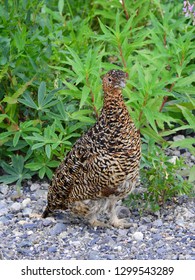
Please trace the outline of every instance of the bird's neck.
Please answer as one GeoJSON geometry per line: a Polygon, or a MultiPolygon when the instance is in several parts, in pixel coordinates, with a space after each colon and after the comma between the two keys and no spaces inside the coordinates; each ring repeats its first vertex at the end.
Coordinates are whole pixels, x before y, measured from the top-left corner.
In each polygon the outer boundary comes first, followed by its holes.
{"type": "Polygon", "coordinates": [[[128,111],[123,99],[122,92],[120,89],[113,89],[113,90],[108,92],[104,91],[104,101],[101,115],[106,115],[107,119],[115,119],[116,121],[120,121],[122,116],[124,117],[125,116],[128,120],[130,117],[128,111]]]}

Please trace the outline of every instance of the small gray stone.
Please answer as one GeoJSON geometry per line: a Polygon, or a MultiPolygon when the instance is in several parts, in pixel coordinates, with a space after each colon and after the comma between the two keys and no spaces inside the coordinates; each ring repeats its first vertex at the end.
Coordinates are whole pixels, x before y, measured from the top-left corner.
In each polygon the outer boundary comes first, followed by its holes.
{"type": "Polygon", "coordinates": [[[160,219],[158,219],[153,222],[153,226],[157,227],[161,227],[163,224],[162,220],[160,219]]]}
{"type": "Polygon", "coordinates": [[[0,216],[3,216],[8,214],[8,209],[6,208],[0,208],[0,216]]]}
{"type": "Polygon", "coordinates": [[[29,198],[27,198],[23,200],[22,203],[22,208],[24,208],[31,203],[31,199],[29,198]]]}
{"type": "Polygon", "coordinates": [[[179,150],[175,150],[174,152],[174,156],[175,156],[179,157],[180,155],[180,151],[179,150]]]}
{"type": "Polygon", "coordinates": [[[155,234],[152,235],[152,236],[155,241],[158,241],[162,239],[162,235],[157,233],[155,234]]]}
{"type": "Polygon", "coordinates": [[[5,196],[8,192],[9,188],[8,185],[3,184],[1,185],[0,186],[0,193],[1,193],[5,196]]]}
{"type": "Polygon", "coordinates": [[[49,185],[48,183],[44,182],[40,184],[42,185],[41,186],[46,189],[48,189],[49,185]]]}
{"type": "MultiPolygon", "coordinates": [[[[9,222],[9,220],[7,216],[7,213],[6,213],[1,216],[0,214],[0,223],[5,225],[6,224],[10,223],[9,222]]],[[[1,213],[1,209],[0,211],[1,213]]]]}
{"type": "Polygon", "coordinates": [[[99,260],[99,256],[98,251],[92,250],[89,252],[88,259],[89,260],[99,260]]]}
{"type": "MultiPolygon", "coordinates": [[[[46,199],[47,195],[47,191],[46,190],[38,189],[37,189],[35,193],[36,197],[39,198],[45,197],[46,199]]],[[[41,200],[42,202],[42,199],[41,200]]]]}
{"type": "Polygon", "coordinates": [[[53,221],[50,219],[48,218],[43,220],[43,225],[47,227],[48,226],[53,224],[53,221]]]}
{"type": "Polygon", "coordinates": [[[119,219],[125,218],[130,216],[130,210],[126,207],[120,206],[118,211],[117,212],[117,213],[119,219]]]}
{"type": "Polygon", "coordinates": [[[132,236],[134,240],[138,241],[142,241],[143,239],[143,233],[141,232],[135,232],[132,236]]]}
{"type": "Polygon", "coordinates": [[[31,191],[35,191],[40,188],[40,185],[36,183],[33,183],[30,188],[31,191]]]}
{"type": "Polygon", "coordinates": [[[29,247],[33,244],[28,240],[23,240],[22,242],[17,245],[20,247],[29,247]]]}
{"type": "Polygon", "coordinates": [[[148,217],[142,217],[141,220],[146,223],[151,223],[151,219],[148,217]]]}
{"type": "Polygon", "coordinates": [[[173,137],[173,141],[179,141],[185,139],[184,135],[177,135],[173,137]]]}
{"type": "Polygon", "coordinates": [[[115,255],[111,254],[108,254],[106,257],[107,260],[114,260],[115,259],[115,255]]]}
{"type": "Polygon", "coordinates": [[[143,232],[147,231],[147,225],[141,225],[137,230],[141,232],[143,232]]]}
{"type": "Polygon", "coordinates": [[[128,230],[126,229],[118,229],[118,234],[122,236],[127,236],[128,232],[128,230]]]}
{"type": "Polygon", "coordinates": [[[0,201],[0,209],[7,208],[7,203],[3,200],[4,201],[0,201]]]}
{"type": "Polygon", "coordinates": [[[57,250],[56,246],[52,246],[48,248],[48,252],[51,253],[55,253],[57,250]]]}
{"type": "Polygon", "coordinates": [[[10,206],[12,207],[10,207],[12,211],[16,212],[20,210],[21,208],[21,203],[17,202],[15,202],[10,206]]]}
{"type": "Polygon", "coordinates": [[[32,229],[37,228],[37,224],[35,223],[25,223],[23,226],[23,228],[28,229],[32,229]]]}
{"type": "Polygon", "coordinates": [[[73,241],[70,241],[69,244],[74,246],[77,247],[81,245],[81,242],[77,240],[73,241]]]}
{"type": "Polygon", "coordinates": [[[25,208],[25,210],[24,208],[22,212],[23,216],[28,217],[32,214],[32,209],[30,208],[25,208]]]}
{"type": "Polygon", "coordinates": [[[163,254],[165,253],[166,249],[163,247],[161,247],[157,249],[157,253],[162,255],[163,254]]]}
{"type": "Polygon", "coordinates": [[[168,161],[174,165],[177,163],[178,157],[179,156],[175,156],[175,155],[171,157],[168,161]]]}
{"type": "Polygon", "coordinates": [[[50,234],[53,235],[57,235],[66,230],[66,225],[62,223],[58,223],[50,230],[50,234]]]}

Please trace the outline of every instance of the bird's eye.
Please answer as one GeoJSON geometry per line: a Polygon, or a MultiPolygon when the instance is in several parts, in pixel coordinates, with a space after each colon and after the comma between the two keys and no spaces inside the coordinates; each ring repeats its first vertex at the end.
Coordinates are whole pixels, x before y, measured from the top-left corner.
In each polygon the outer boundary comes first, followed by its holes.
{"type": "Polygon", "coordinates": [[[112,79],[110,78],[107,79],[109,80],[107,81],[112,82],[112,79]]]}

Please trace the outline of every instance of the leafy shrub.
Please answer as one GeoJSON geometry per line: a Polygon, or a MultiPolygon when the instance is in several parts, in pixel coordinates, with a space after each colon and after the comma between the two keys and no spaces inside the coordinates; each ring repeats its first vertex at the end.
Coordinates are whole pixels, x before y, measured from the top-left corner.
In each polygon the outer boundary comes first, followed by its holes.
{"type": "MultiPolygon", "coordinates": [[[[175,142],[171,141],[173,135],[179,132],[191,134],[195,129],[194,114],[195,94],[194,83],[195,79],[194,66],[194,27],[191,19],[184,16],[182,12],[182,1],[132,1],[128,0],[94,1],[76,1],[70,4],[61,0],[57,1],[29,1],[5,1],[0,8],[0,26],[1,30],[0,45],[1,54],[0,63],[1,70],[0,77],[0,139],[2,167],[13,178],[2,176],[1,182],[12,183],[15,176],[12,172],[17,161],[21,162],[22,169],[16,171],[15,181],[21,184],[22,180],[27,179],[36,174],[41,178],[45,176],[51,179],[53,170],[59,163],[78,137],[95,122],[102,106],[101,75],[112,68],[121,68],[129,73],[129,80],[124,91],[124,97],[131,115],[140,131],[143,141],[143,154],[142,169],[149,183],[148,190],[154,198],[158,201],[158,192],[162,194],[162,182],[172,185],[171,190],[165,192],[164,198],[182,192],[187,193],[189,188],[181,187],[181,178],[175,176],[177,165],[171,167],[164,154],[166,147],[179,147],[188,149],[194,155],[194,139],[190,136],[175,142]],[[161,145],[162,158],[149,153],[144,147],[152,143],[151,151],[157,151],[157,147],[161,145]],[[169,174],[168,181],[165,175],[161,177],[156,176],[158,163],[169,174]],[[175,182],[179,184],[178,189],[175,182]]],[[[194,168],[188,172],[191,179],[194,168]]]]}
{"type": "MultiPolygon", "coordinates": [[[[161,146],[155,145],[149,140],[144,142],[142,147],[143,153],[141,168],[140,173],[140,179],[142,186],[141,190],[129,195],[129,196],[125,201],[126,204],[136,207],[140,204],[143,206],[139,209],[148,208],[154,210],[154,211],[159,210],[160,206],[164,204],[168,199],[172,199],[179,195],[183,194],[192,195],[193,191],[192,187],[191,180],[186,180],[186,175],[189,176],[189,172],[188,167],[185,163],[183,157],[179,158],[176,156],[171,157],[166,155],[164,151],[161,146]]],[[[194,172],[193,176],[192,180],[194,180],[194,172]]]]}

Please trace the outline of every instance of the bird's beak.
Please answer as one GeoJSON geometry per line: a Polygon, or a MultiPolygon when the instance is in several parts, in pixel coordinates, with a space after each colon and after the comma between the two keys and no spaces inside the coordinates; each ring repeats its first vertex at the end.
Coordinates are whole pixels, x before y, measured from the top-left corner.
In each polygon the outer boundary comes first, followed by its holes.
{"type": "Polygon", "coordinates": [[[120,80],[120,87],[123,88],[126,86],[126,82],[122,80],[121,82],[120,80]]]}

